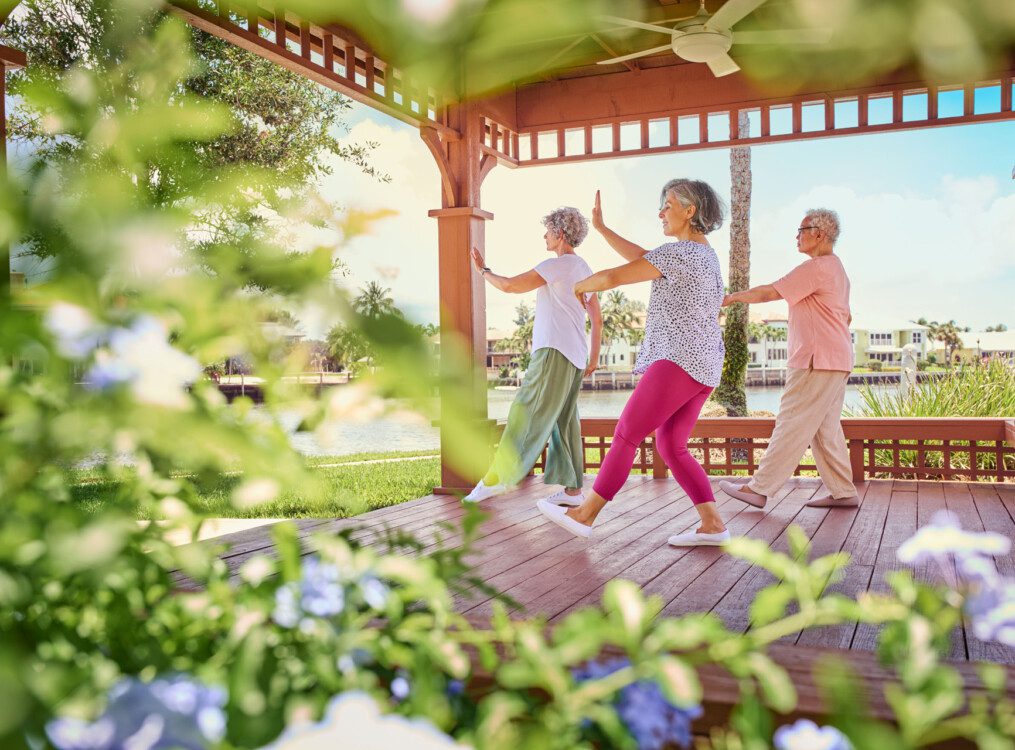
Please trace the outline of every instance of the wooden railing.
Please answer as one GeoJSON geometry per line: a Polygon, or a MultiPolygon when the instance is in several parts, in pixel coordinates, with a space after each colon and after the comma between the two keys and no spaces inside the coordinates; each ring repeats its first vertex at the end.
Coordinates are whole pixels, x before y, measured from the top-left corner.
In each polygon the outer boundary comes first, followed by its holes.
{"type": "MultiPolygon", "coordinates": [[[[848,446],[854,481],[876,478],[925,479],[1010,482],[1015,480],[1015,419],[993,418],[843,418],[842,423],[848,446]]],[[[755,472],[767,446],[775,424],[775,418],[702,418],[697,423],[688,444],[691,453],[711,475],[749,475],[755,472]]],[[[582,435],[587,471],[594,472],[600,468],[611,441],[617,419],[583,419],[582,435]]],[[[669,471],[654,448],[654,436],[648,436],[637,449],[633,472],[664,479],[669,471]]],[[[814,462],[800,463],[795,471],[797,475],[816,472],[814,462]]],[[[545,459],[545,452],[534,467],[541,472],[545,459]]]]}

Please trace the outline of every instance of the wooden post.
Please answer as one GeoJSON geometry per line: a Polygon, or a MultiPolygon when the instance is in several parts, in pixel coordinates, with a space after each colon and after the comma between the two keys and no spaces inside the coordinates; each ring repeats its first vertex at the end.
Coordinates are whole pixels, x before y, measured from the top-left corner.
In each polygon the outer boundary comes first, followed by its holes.
{"type": "MultiPolygon", "coordinates": [[[[444,186],[442,208],[431,210],[428,215],[438,220],[438,253],[441,339],[442,359],[456,347],[464,349],[473,363],[473,374],[467,400],[477,425],[487,419],[487,400],[485,375],[486,341],[485,282],[473,269],[470,256],[472,246],[485,254],[485,222],[493,218],[492,214],[480,208],[480,197],[483,120],[473,106],[466,104],[448,106],[448,126],[461,135],[443,144],[444,153],[436,158],[444,186]]],[[[445,455],[449,442],[445,409],[451,408],[450,399],[441,392],[441,448],[442,452],[441,485],[434,492],[442,494],[471,489],[478,477],[463,477],[450,466],[445,455]]],[[[452,379],[446,379],[442,389],[462,387],[452,379]]],[[[462,394],[455,393],[459,404],[462,394]]]]}
{"type": "MultiPolygon", "coordinates": [[[[27,64],[26,55],[18,50],[0,44],[0,172],[6,177],[7,163],[7,153],[6,106],[5,102],[6,92],[6,72],[23,67],[27,64]]],[[[11,305],[10,248],[6,242],[0,242],[0,259],[4,266],[8,268],[9,277],[7,282],[3,282],[0,286],[0,310],[4,315],[10,311],[11,305]]]]}
{"type": "Polygon", "coordinates": [[[853,482],[858,483],[865,480],[864,454],[864,442],[862,438],[848,440],[848,445],[853,482]]]}

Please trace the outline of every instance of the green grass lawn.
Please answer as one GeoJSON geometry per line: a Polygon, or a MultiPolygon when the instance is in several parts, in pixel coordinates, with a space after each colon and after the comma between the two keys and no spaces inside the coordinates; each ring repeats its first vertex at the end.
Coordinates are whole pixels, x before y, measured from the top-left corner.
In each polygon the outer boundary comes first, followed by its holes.
{"type": "MultiPolygon", "coordinates": [[[[324,499],[316,500],[302,496],[298,491],[285,493],[273,502],[251,508],[237,509],[230,502],[232,491],[243,478],[238,475],[222,476],[219,481],[207,487],[198,504],[198,509],[210,517],[259,518],[346,517],[428,495],[439,484],[440,464],[438,457],[420,460],[400,461],[354,466],[339,466],[319,469],[327,488],[324,499]]],[[[113,483],[96,481],[96,473],[85,470],[81,472],[81,481],[73,487],[72,498],[90,511],[98,511],[106,504],[117,501],[119,485],[113,483]]],[[[310,464],[314,465],[386,458],[404,458],[427,454],[427,452],[385,454],[360,454],[356,456],[328,457],[314,457],[310,464]]],[[[138,517],[149,517],[143,511],[138,517]]]]}

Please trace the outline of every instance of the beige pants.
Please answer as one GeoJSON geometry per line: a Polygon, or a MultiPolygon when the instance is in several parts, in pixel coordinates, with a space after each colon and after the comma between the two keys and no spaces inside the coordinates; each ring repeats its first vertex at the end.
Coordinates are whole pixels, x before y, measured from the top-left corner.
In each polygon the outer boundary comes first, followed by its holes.
{"type": "Polygon", "coordinates": [[[848,373],[840,371],[789,368],[785,391],[782,396],[774,430],[767,449],[758,469],[747,486],[756,492],[769,497],[775,494],[793,474],[809,444],[820,476],[834,498],[850,497],[856,494],[852,479],[847,446],[840,420],[848,373]]]}

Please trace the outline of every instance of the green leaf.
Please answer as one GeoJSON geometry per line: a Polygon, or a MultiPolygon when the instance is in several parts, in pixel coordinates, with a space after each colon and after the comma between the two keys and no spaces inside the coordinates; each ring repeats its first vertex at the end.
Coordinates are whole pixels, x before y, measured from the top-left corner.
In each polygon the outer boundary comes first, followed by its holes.
{"type": "Polygon", "coordinates": [[[977,671],[984,686],[989,690],[998,694],[1002,693],[1007,683],[1007,671],[1003,665],[983,662],[977,665],[977,671]]]}
{"type": "Polygon", "coordinates": [[[631,581],[620,579],[614,579],[607,584],[603,597],[603,605],[607,612],[619,619],[624,633],[629,644],[634,644],[639,641],[647,623],[652,617],[646,600],[639,587],[631,581]]]}
{"type": "Polygon", "coordinates": [[[796,560],[802,561],[806,561],[811,547],[811,543],[805,532],[797,524],[791,524],[787,531],[789,545],[792,557],[796,560]]]}
{"type": "Polygon", "coordinates": [[[697,674],[693,667],[677,657],[667,656],[659,659],[656,674],[656,679],[664,693],[671,702],[679,707],[686,708],[700,704],[702,696],[702,688],[697,674]]]}
{"type": "Polygon", "coordinates": [[[784,616],[786,609],[790,602],[794,600],[795,592],[791,586],[782,583],[769,586],[759,591],[750,607],[750,618],[752,623],[756,625],[764,625],[779,619],[784,616]]]}
{"type": "Polygon", "coordinates": [[[768,704],[779,713],[788,713],[796,706],[797,696],[795,688],[786,671],[767,656],[759,653],[749,655],[748,664],[751,672],[756,679],[768,704]]]}

